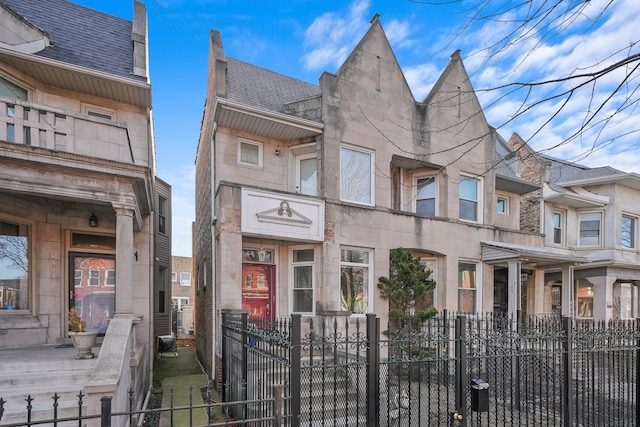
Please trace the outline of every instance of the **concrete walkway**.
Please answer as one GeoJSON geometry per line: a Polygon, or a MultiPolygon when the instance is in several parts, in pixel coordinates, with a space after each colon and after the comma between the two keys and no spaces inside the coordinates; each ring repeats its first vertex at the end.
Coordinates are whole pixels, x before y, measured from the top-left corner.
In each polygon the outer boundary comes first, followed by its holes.
{"type": "MultiPolygon", "coordinates": [[[[201,388],[208,386],[208,376],[204,374],[196,357],[196,350],[194,346],[178,347],[177,353],[161,353],[159,357],[155,362],[154,372],[155,382],[161,381],[163,391],[162,408],[171,408],[171,390],[173,387],[173,408],[189,406],[191,398],[194,406],[204,404],[201,394],[201,388]]],[[[205,426],[209,424],[205,407],[191,410],[173,411],[173,426],[205,426]]],[[[163,412],[158,426],[165,427],[171,426],[171,412],[163,412]]]]}

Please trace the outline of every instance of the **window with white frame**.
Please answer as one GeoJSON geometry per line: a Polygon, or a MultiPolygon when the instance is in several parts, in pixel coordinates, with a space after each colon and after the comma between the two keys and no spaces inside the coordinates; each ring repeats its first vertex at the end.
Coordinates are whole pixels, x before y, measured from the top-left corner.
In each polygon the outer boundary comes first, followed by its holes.
{"type": "Polygon", "coordinates": [[[341,200],[360,204],[373,205],[374,189],[373,169],[374,163],[374,156],[372,152],[345,146],[342,146],[340,153],[340,187],[341,200]]]}
{"type": "Polygon", "coordinates": [[[160,268],[159,270],[157,287],[158,285],[158,313],[166,313],[167,294],[168,296],[166,282],[167,272],[167,268],[160,268]]]}
{"type": "Polygon", "coordinates": [[[621,245],[625,248],[635,248],[636,244],[635,243],[636,218],[628,215],[623,215],[621,221],[621,245]]]}
{"type": "Polygon", "coordinates": [[[497,197],[497,205],[496,207],[497,213],[504,214],[508,214],[509,204],[509,199],[505,197],[497,197]]]}
{"type": "Polygon", "coordinates": [[[172,297],[172,305],[174,309],[178,311],[182,311],[183,306],[188,306],[190,302],[189,297],[172,297]]]}
{"type": "Polygon", "coordinates": [[[263,161],[263,144],[258,142],[245,140],[239,140],[238,147],[238,162],[241,164],[262,167],[263,161]]]}
{"type": "Polygon", "coordinates": [[[318,192],[317,160],[316,151],[317,147],[316,143],[308,143],[295,146],[291,146],[288,151],[292,154],[289,166],[293,172],[291,175],[290,183],[291,189],[297,193],[316,196],[318,192]]]}
{"type": "Polygon", "coordinates": [[[369,310],[369,295],[372,284],[372,253],[370,250],[353,248],[342,248],[341,253],[340,268],[341,272],[340,293],[340,309],[344,311],[349,311],[353,314],[366,314],[369,310]]]}
{"type": "Polygon", "coordinates": [[[314,249],[311,248],[307,249],[296,249],[292,250],[292,276],[293,283],[292,290],[292,312],[299,313],[313,313],[314,309],[313,305],[315,300],[314,297],[314,249]]]}
{"type": "Polygon", "coordinates": [[[115,110],[108,108],[93,105],[82,103],[82,109],[83,113],[90,116],[104,119],[109,120],[116,120],[116,114],[115,110]]]}
{"type": "Polygon", "coordinates": [[[99,286],[100,284],[100,270],[93,269],[89,269],[89,280],[88,285],[91,286],[99,286]]]}
{"type": "Polygon", "coordinates": [[[177,282],[177,272],[172,272],[171,275],[171,281],[173,282],[177,282]]]}
{"type": "Polygon", "coordinates": [[[601,242],[601,214],[596,212],[597,213],[586,213],[580,214],[579,242],[581,246],[599,246],[601,242]]]}
{"type": "Polygon", "coordinates": [[[564,215],[563,212],[555,211],[553,214],[553,243],[558,244],[562,244],[563,242],[564,215]]]}
{"type": "Polygon", "coordinates": [[[419,177],[416,181],[416,187],[417,191],[416,196],[416,213],[429,216],[436,216],[436,184],[435,177],[431,176],[432,177],[419,177]]]}
{"type": "Polygon", "coordinates": [[[459,218],[463,220],[476,222],[480,222],[480,180],[474,178],[461,176],[459,183],[459,218]]]}
{"type": "Polygon", "coordinates": [[[474,313],[476,310],[476,294],[477,290],[476,275],[476,263],[460,262],[459,264],[458,287],[458,311],[462,313],[474,313]]]}
{"type": "Polygon", "coordinates": [[[180,286],[191,286],[191,273],[187,272],[180,272],[180,286]]]}
{"type": "MultiPolygon", "coordinates": [[[[437,263],[435,258],[421,258],[420,262],[424,266],[426,270],[430,271],[430,274],[428,278],[428,282],[436,282],[437,272],[437,263]]],[[[436,287],[429,291],[426,297],[424,306],[417,308],[421,310],[425,310],[436,307],[436,287]]]]}
{"type": "Polygon", "coordinates": [[[105,286],[115,286],[115,270],[106,270],[105,273],[105,286]]]}

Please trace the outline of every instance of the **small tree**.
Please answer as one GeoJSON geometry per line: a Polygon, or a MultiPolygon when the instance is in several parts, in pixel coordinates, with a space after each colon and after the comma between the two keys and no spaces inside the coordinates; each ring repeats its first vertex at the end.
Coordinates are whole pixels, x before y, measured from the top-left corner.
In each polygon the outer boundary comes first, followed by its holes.
{"type": "Polygon", "coordinates": [[[430,279],[432,272],[420,263],[420,259],[413,256],[410,250],[402,248],[398,248],[390,250],[390,260],[389,277],[379,277],[377,285],[382,297],[389,301],[389,319],[398,321],[415,319],[420,320],[434,316],[436,312],[435,308],[425,309],[429,292],[435,289],[436,283],[430,279]]]}

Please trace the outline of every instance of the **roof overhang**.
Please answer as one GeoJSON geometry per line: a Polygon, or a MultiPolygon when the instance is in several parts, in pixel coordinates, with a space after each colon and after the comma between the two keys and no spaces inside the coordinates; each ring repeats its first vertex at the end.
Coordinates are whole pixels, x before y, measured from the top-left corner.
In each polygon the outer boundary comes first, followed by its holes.
{"type": "MultiPolygon", "coordinates": [[[[547,202],[563,205],[575,208],[599,208],[607,205],[609,201],[607,196],[600,196],[584,191],[577,192],[572,190],[560,191],[555,190],[545,183],[543,187],[543,200],[547,202]]],[[[577,186],[575,189],[579,189],[577,186]]]]}
{"type": "Polygon", "coordinates": [[[609,175],[595,178],[558,183],[557,185],[564,187],[584,187],[596,185],[611,185],[616,184],[628,187],[636,190],[640,190],[640,174],[634,173],[622,173],[620,174],[609,175]]]}
{"type": "Polygon", "coordinates": [[[395,154],[392,155],[391,166],[394,167],[398,167],[406,169],[416,170],[421,169],[438,170],[442,168],[442,165],[439,165],[424,161],[419,159],[415,159],[401,156],[395,154]]]}
{"type": "Polygon", "coordinates": [[[508,192],[522,195],[531,192],[538,190],[542,187],[541,186],[518,178],[509,177],[500,175],[496,175],[496,190],[508,192]]]}
{"type": "Polygon", "coordinates": [[[216,100],[215,114],[213,119],[219,127],[226,127],[253,134],[284,141],[294,140],[323,134],[324,124],[298,117],[248,106],[244,104],[235,103],[219,96],[216,100]]]}
{"type": "Polygon", "coordinates": [[[128,104],[147,109],[151,107],[151,85],[146,81],[126,78],[102,72],[31,54],[24,53],[0,47],[0,61],[33,78],[47,85],[58,88],[87,94],[128,104]]]}
{"type": "Polygon", "coordinates": [[[550,248],[542,248],[517,245],[499,242],[485,241],[481,241],[482,255],[482,261],[488,264],[495,265],[505,264],[509,262],[520,262],[544,269],[556,268],[568,265],[578,265],[588,262],[587,258],[551,250],[550,248]]]}

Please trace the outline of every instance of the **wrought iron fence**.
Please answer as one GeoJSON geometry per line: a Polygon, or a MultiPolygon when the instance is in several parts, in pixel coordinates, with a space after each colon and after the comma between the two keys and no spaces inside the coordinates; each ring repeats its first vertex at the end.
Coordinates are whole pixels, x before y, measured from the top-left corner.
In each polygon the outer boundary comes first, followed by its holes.
{"type": "MultiPolygon", "coordinates": [[[[640,426],[640,409],[637,403],[640,385],[640,332],[637,320],[604,322],[575,320],[553,316],[525,316],[515,319],[494,315],[449,315],[445,313],[421,323],[391,323],[381,334],[379,320],[373,314],[363,318],[303,319],[299,316],[273,321],[250,319],[246,314],[223,316],[223,398],[230,401],[259,400],[273,383],[282,385],[285,394],[282,422],[288,426],[412,426],[435,425],[486,426],[640,426]]],[[[255,418],[256,410],[244,403],[229,408],[237,419],[255,418]]]]}

